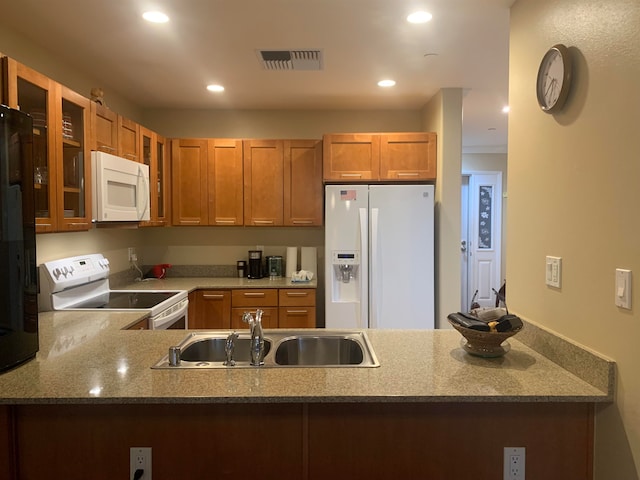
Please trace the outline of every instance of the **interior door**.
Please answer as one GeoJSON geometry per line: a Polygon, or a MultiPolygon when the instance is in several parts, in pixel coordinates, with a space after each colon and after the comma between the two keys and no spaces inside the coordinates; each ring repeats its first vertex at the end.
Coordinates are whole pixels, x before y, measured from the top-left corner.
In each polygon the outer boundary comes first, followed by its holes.
{"type": "Polygon", "coordinates": [[[468,280],[467,299],[474,299],[480,306],[487,307],[495,305],[495,294],[493,289],[498,290],[502,284],[501,273],[502,197],[502,174],[498,172],[470,174],[468,191],[469,203],[469,235],[466,247],[467,254],[468,280]]]}

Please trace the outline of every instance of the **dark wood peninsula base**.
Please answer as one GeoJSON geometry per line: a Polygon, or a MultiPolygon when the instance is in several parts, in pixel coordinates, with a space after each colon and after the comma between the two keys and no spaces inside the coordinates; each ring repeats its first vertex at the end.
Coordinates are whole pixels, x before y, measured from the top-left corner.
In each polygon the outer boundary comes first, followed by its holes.
{"type": "Polygon", "coordinates": [[[493,480],[502,478],[503,447],[526,447],[526,478],[561,478],[565,480],[587,480],[592,478],[593,438],[593,403],[500,402],[420,403],[366,403],[281,403],[66,404],[0,405],[0,479],[19,480],[54,478],[69,480],[108,480],[129,478],[129,447],[152,447],[153,479],[199,478],[216,479],[235,478],[324,480],[361,479],[456,479],[493,480]]]}

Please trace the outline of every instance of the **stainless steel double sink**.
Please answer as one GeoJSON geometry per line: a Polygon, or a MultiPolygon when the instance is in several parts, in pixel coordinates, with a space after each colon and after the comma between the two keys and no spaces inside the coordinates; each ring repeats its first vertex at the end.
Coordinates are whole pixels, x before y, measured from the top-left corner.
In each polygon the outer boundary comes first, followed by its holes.
{"type": "Polygon", "coordinates": [[[152,368],[157,369],[209,369],[214,368],[231,369],[235,368],[298,367],[376,367],[380,365],[366,333],[359,330],[264,330],[265,351],[264,365],[259,367],[250,365],[250,333],[241,332],[235,343],[233,358],[235,366],[225,365],[226,358],[225,345],[230,332],[190,332],[177,346],[180,353],[180,362],[176,365],[169,365],[169,354],[160,359],[152,368]]]}

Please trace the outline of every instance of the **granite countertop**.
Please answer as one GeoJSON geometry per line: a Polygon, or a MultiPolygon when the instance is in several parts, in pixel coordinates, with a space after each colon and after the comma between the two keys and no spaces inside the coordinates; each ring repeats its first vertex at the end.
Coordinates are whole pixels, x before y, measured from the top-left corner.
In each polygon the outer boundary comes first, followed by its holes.
{"type": "MultiPolygon", "coordinates": [[[[612,390],[597,388],[549,360],[513,337],[510,341],[512,349],[502,358],[487,359],[470,356],[461,348],[460,335],[454,330],[418,331],[366,330],[381,365],[377,368],[239,368],[196,370],[155,370],[150,367],[167,353],[168,347],[179,343],[188,333],[177,330],[153,331],[121,330],[142,318],[144,314],[132,312],[86,312],[69,311],[40,313],[40,350],[35,359],[13,370],[0,374],[0,404],[61,403],[158,403],[285,402],[612,402],[612,390]]],[[[181,281],[169,279],[157,283],[163,287],[177,288],[181,281]]],[[[197,287],[215,286],[206,279],[197,280],[197,287]]]]}

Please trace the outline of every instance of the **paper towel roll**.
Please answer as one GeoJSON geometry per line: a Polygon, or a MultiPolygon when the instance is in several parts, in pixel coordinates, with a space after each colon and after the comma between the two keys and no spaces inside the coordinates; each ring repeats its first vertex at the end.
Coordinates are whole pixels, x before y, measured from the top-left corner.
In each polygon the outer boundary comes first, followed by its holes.
{"type": "Polygon", "coordinates": [[[317,251],[316,247],[301,247],[301,269],[317,274],[317,251]]]}
{"type": "Polygon", "coordinates": [[[291,277],[293,273],[297,271],[297,267],[298,247],[287,247],[286,254],[286,277],[291,277]]]}

